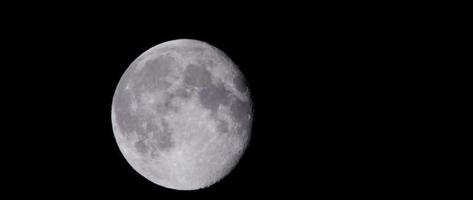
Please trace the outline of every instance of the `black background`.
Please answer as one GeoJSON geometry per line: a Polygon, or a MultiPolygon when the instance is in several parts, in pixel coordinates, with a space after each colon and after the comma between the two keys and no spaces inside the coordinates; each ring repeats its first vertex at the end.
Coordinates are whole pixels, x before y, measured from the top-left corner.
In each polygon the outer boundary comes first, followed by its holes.
{"type": "Polygon", "coordinates": [[[6,61],[2,67],[2,79],[7,130],[3,142],[5,162],[4,178],[10,192],[19,195],[70,197],[83,196],[164,198],[173,197],[223,198],[256,195],[263,197],[285,195],[290,196],[331,197],[386,194],[395,194],[401,191],[417,190],[416,184],[423,176],[406,176],[406,171],[423,172],[413,164],[423,158],[406,152],[417,139],[405,128],[412,123],[418,123],[416,111],[406,114],[406,102],[423,105],[412,97],[423,91],[410,84],[418,72],[408,66],[419,64],[406,61],[417,55],[420,44],[411,43],[407,47],[406,38],[422,40],[423,35],[413,30],[422,25],[414,22],[408,30],[399,28],[399,23],[389,16],[379,17],[382,12],[366,14],[349,9],[349,5],[328,10],[314,6],[287,7],[245,6],[233,9],[233,4],[210,10],[185,9],[157,4],[120,8],[105,6],[50,5],[49,9],[30,9],[5,14],[3,45],[6,61]],[[252,139],[244,156],[232,173],[211,187],[195,191],[175,191],[158,186],[144,179],[130,167],[119,151],[113,136],[110,119],[112,96],[120,77],[132,61],[146,50],[162,42],[181,38],[195,39],[205,41],[221,49],[238,65],[248,80],[255,108],[252,139]],[[412,96],[400,96],[401,91],[412,96]],[[398,162],[401,158],[412,162],[398,162]]]}

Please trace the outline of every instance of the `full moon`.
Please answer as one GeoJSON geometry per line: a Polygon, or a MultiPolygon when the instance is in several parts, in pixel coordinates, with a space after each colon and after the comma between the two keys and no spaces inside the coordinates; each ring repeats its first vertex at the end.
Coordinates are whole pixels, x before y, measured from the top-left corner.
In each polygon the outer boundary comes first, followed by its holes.
{"type": "Polygon", "coordinates": [[[225,53],[213,46],[205,42],[187,39],[180,39],[162,43],[146,51],[133,61],[122,76],[116,88],[113,98],[111,113],[113,131],[118,147],[132,168],[148,180],[163,187],[179,190],[194,190],[211,186],[229,174],[236,165],[247,147],[250,138],[253,113],[253,108],[250,92],[244,76],[239,69],[225,53]]]}

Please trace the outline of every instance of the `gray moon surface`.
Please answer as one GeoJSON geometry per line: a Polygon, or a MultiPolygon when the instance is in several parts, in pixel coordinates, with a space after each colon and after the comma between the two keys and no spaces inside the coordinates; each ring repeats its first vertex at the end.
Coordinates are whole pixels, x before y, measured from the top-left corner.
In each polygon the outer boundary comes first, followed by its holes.
{"type": "Polygon", "coordinates": [[[225,177],[236,166],[248,145],[250,139],[253,114],[252,100],[248,86],[242,73],[227,55],[215,47],[205,42],[187,39],[181,39],[165,42],[157,45],[146,51],[133,61],[122,76],[117,86],[113,97],[112,108],[112,123],[114,135],[119,148],[125,158],[134,170],[150,181],[164,187],[179,190],[193,190],[208,187],[225,177]]]}

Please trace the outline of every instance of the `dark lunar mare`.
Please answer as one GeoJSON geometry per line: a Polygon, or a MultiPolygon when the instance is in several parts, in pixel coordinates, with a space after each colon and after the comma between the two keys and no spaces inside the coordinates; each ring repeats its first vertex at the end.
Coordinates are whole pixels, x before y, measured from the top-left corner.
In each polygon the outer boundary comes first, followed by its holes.
{"type": "Polygon", "coordinates": [[[225,88],[222,82],[219,81],[216,85],[212,83],[210,71],[203,66],[199,65],[189,64],[186,68],[184,75],[184,81],[185,87],[191,88],[195,87],[199,88],[199,95],[200,101],[203,107],[209,109],[215,114],[220,104],[228,105],[229,101],[229,96],[232,95],[231,92],[226,89],[225,88]]]}
{"type": "Polygon", "coordinates": [[[245,78],[241,75],[236,76],[233,80],[233,84],[234,82],[235,87],[239,92],[243,93],[247,92],[247,82],[245,78]]]}
{"type": "Polygon", "coordinates": [[[161,122],[161,128],[158,128],[153,122],[154,127],[152,128],[155,128],[151,130],[153,133],[153,137],[152,139],[156,141],[153,143],[158,145],[156,146],[159,151],[166,151],[172,148],[175,144],[171,136],[172,136],[172,131],[170,127],[166,121],[162,119],[160,122],[161,122]]]}
{"type": "MultiPolygon", "coordinates": [[[[238,133],[243,133],[243,130],[249,128],[251,119],[247,118],[250,113],[251,115],[251,103],[240,100],[230,91],[225,88],[223,83],[220,81],[215,84],[212,83],[211,78],[211,74],[205,67],[198,65],[192,65],[192,64],[186,67],[184,81],[186,87],[198,87],[200,102],[203,107],[212,111],[212,116],[216,113],[220,105],[230,106],[233,118],[240,125],[238,133]]],[[[239,74],[233,81],[237,90],[243,93],[247,92],[246,80],[239,74]]],[[[218,130],[223,133],[228,132],[228,123],[225,121],[219,120],[217,127],[218,130]]]]}
{"type": "Polygon", "coordinates": [[[248,130],[250,127],[251,120],[249,116],[252,112],[251,103],[249,102],[245,102],[240,100],[236,100],[234,101],[233,101],[230,107],[231,112],[234,119],[240,125],[238,133],[243,133],[244,131],[242,130],[248,130]]]}

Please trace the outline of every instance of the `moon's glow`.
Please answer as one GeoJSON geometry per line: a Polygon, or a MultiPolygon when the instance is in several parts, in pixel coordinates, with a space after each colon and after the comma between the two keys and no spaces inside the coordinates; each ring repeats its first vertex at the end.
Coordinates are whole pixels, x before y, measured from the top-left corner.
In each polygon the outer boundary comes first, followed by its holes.
{"type": "Polygon", "coordinates": [[[222,52],[209,44],[200,41],[184,39],[166,42],[152,48],[140,55],[128,68],[121,78],[114,95],[112,106],[112,118],[113,130],[119,147],[125,158],[135,170],[149,180],[164,187],[182,190],[192,190],[209,186],[226,176],[236,164],[247,146],[251,130],[252,116],[252,105],[248,88],[242,74],[234,63],[222,52]]]}

